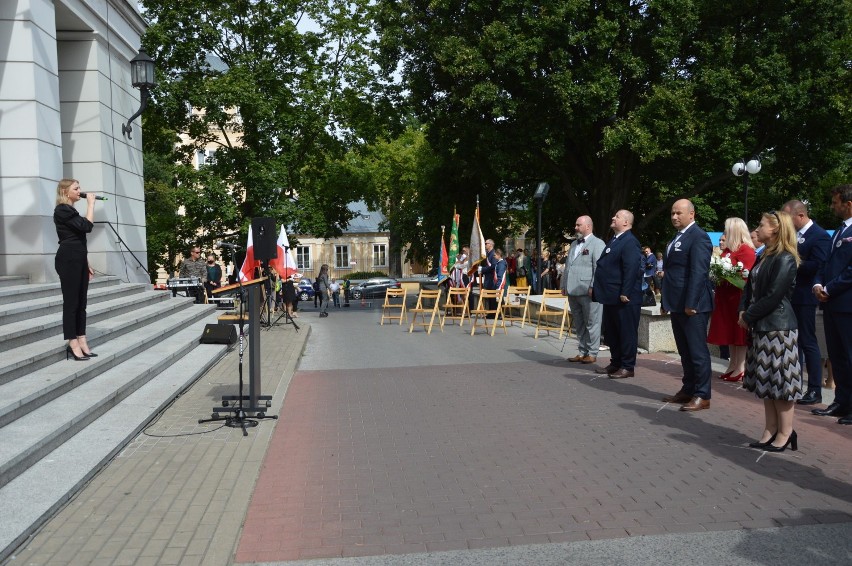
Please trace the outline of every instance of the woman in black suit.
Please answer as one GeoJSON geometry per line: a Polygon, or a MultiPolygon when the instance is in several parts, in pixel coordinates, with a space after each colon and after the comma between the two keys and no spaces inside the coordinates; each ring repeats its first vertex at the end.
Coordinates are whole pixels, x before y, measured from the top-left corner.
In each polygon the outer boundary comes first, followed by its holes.
{"type": "Polygon", "coordinates": [[[55,267],[60,279],[63,298],[63,337],[69,341],[66,347],[66,360],[71,357],[78,361],[85,361],[97,355],[91,352],[86,341],[86,308],[88,284],[94,273],[87,260],[86,234],[92,231],[93,223],[95,195],[91,193],[86,194],[87,210],[84,218],[73,205],[81,199],[79,181],[72,179],[62,179],[57,186],[57,196],[54,214],[54,222],[59,240],[59,246],[55,259],[55,267]]]}

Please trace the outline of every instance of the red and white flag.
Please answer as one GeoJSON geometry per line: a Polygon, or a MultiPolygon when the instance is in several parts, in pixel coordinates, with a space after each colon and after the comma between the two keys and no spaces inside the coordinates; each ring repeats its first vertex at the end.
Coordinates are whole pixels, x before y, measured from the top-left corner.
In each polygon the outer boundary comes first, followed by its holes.
{"type": "Polygon", "coordinates": [[[282,225],[277,242],[277,258],[270,261],[270,266],[275,268],[281,278],[285,279],[291,275],[298,279],[302,277],[298,270],[297,265],[293,257],[288,238],[284,227],[282,225]]]}
{"type": "Polygon", "coordinates": [[[260,266],[261,262],[254,259],[252,232],[251,227],[248,232],[248,239],[246,247],[246,256],[239,273],[240,279],[245,282],[254,279],[255,268],[260,266]]]}

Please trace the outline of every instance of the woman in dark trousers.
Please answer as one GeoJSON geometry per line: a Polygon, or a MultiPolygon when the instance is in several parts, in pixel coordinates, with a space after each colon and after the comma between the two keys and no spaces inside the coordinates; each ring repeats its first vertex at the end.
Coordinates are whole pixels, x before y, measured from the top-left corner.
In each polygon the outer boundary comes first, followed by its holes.
{"type": "Polygon", "coordinates": [[[68,342],[66,349],[66,360],[71,357],[78,361],[85,361],[96,356],[89,348],[86,339],[86,309],[88,284],[94,273],[87,260],[86,234],[92,231],[93,225],[95,194],[91,193],[86,194],[87,210],[84,218],[73,205],[81,199],[79,181],[72,179],[62,179],[57,186],[57,195],[54,220],[60,245],[55,256],[55,268],[59,276],[63,298],[63,333],[68,342]]]}

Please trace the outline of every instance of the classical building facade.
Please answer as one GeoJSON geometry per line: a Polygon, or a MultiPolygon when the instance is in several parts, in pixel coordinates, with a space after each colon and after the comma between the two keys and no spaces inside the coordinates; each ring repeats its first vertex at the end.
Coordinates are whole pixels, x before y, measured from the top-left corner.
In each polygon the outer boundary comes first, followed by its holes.
{"type": "Polygon", "coordinates": [[[142,161],[141,125],[137,118],[129,138],[122,134],[122,125],[139,107],[139,92],[131,86],[129,61],[137,54],[146,25],[134,0],[0,0],[0,275],[29,275],[33,282],[57,280],[52,260],[58,245],[52,218],[58,180],[64,177],[78,178],[84,191],[94,191],[110,199],[96,204],[94,229],[88,240],[90,264],[99,272],[135,282],[148,282],[142,161]]]}

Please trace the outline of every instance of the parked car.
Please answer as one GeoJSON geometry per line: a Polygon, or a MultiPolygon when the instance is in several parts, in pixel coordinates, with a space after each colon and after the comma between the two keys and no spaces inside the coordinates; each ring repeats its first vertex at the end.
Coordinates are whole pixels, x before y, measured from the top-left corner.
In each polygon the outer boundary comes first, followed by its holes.
{"type": "Polygon", "coordinates": [[[384,297],[385,291],[389,288],[399,289],[402,285],[396,279],[387,277],[381,277],[377,278],[372,278],[357,285],[352,286],[350,290],[351,297],[356,300],[363,298],[371,298],[384,297]]]}
{"type": "Polygon", "coordinates": [[[312,283],[309,279],[302,279],[299,283],[297,291],[298,295],[300,301],[307,301],[313,299],[315,292],[313,288],[312,283]]]}

